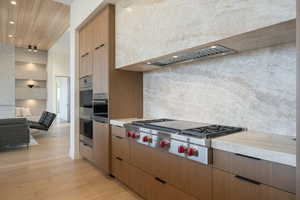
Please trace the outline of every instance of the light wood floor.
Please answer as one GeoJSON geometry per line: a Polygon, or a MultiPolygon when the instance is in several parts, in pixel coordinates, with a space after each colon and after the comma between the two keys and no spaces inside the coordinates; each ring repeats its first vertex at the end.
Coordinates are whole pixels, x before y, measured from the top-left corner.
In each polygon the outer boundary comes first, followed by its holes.
{"type": "Polygon", "coordinates": [[[51,133],[43,134],[35,134],[35,138],[40,145],[33,146],[28,150],[24,148],[16,150],[10,150],[0,151],[0,200],[89,200],[135,200],[140,198],[116,180],[108,177],[103,174],[86,161],[82,160],[73,161],[67,157],[69,147],[68,142],[69,126],[66,124],[57,124],[51,131],[51,133]]]}

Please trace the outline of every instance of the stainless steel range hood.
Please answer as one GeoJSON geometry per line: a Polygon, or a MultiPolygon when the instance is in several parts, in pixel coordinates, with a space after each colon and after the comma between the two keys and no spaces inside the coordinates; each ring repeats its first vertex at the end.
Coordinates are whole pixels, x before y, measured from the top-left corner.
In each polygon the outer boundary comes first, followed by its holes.
{"type": "Polygon", "coordinates": [[[235,53],[236,51],[232,49],[219,45],[214,45],[216,46],[207,47],[199,49],[194,50],[189,52],[185,52],[180,54],[173,55],[169,57],[163,58],[156,61],[145,63],[148,65],[152,65],[161,67],[168,66],[174,64],[197,61],[215,57],[223,56],[235,53]]]}

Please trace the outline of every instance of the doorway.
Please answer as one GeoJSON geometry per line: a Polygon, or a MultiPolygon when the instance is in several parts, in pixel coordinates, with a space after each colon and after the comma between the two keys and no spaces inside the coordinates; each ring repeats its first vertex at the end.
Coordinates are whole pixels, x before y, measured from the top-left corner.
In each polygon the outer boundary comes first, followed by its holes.
{"type": "Polygon", "coordinates": [[[57,118],[62,121],[69,122],[70,122],[70,78],[66,76],[56,76],[56,108],[57,118]]]}

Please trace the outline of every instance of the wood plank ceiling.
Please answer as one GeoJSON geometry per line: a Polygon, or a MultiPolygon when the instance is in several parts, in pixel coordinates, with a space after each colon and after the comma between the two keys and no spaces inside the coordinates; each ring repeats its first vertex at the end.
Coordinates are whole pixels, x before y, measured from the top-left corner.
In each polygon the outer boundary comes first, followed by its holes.
{"type": "Polygon", "coordinates": [[[12,5],[10,0],[0,0],[0,43],[13,44],[18,47],[23,47],[27,49],[28,45],[37,46],[41,50],[48,50],[53,44],[67,29],[69,25],[70,6],[50,0],[15,0],[16,5],[12,5]],[[14,21],[16,23],[11,25],[10,21],[14,21]],[[9,37],[10,34],[13,37],[9,37]]]}

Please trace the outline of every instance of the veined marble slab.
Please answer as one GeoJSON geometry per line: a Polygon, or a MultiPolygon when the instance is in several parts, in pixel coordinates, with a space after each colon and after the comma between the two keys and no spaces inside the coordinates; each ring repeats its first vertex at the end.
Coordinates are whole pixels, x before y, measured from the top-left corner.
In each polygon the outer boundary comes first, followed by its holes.
{"type": "Polygon", "coordinates": [[[296,168],[296,142],[292,137],[261,133],[252,131],[246,131],[237,133],[226,136],[220,137],[212,140],[212,148],[229,152],[236,153],[261,159],[282,164],[291,166],[296,168]]]}
{"type": "Polygon", "coordinates": [[[145,120],[147,119],[139,118],[127,118],[125,119],[114,119],[110,120],[110,124],[115,126],[124,127],[124,125],[130,123],[134,121],[140,121],[145,120]]]}

